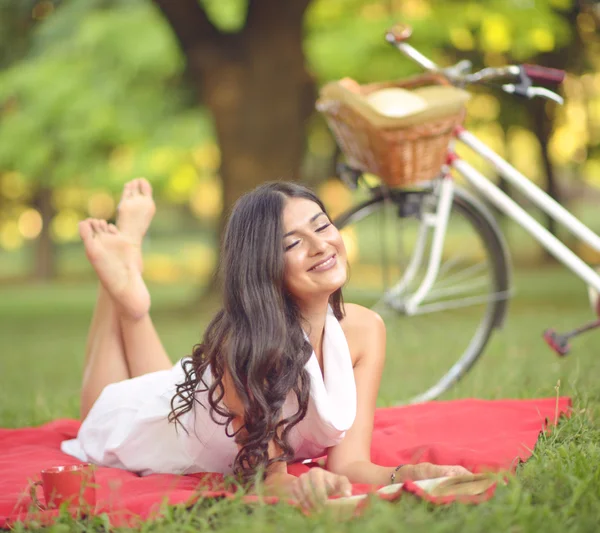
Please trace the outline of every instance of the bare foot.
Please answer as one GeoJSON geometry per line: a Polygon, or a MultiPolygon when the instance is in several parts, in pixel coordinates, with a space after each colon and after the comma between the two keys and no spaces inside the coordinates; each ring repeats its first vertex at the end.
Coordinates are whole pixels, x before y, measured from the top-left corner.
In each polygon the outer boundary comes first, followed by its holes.
{"type": "Polygon", "coordinates": [[[85,247],[86,254],[103,285],[121,310],[132,318],[136,319],[140,318],[148,312],[150,305],[150,296],[142,278],[138,263],[139,247],[134,244],[113,225],[103,220],[88,219],[79,223],[79,232],[85,247]]]}
{"type": "Polygon", "coordinates": [[[131,181],[125,184],[120,202],[118,208],[117,226],[122,235],[129,239],[138,249],[138,255],[137,259],[140,270],[142,269],[141,245],[144,236],[156,211],[156,207],[152,195],[152,188],[150,184],[146,179],[140,178],[131,181]]]}

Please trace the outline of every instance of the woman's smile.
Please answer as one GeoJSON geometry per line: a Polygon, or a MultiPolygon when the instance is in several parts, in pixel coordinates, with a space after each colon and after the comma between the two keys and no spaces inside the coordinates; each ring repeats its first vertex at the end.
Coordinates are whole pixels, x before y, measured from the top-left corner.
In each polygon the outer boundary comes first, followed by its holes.
{"type": "Polygon", "coordinates": [[[322,272],[330,269],[337,265],[337,256],[335,253],[330,255],[326,258],[310,268],[309,271],[316,272],[322,272]]]}

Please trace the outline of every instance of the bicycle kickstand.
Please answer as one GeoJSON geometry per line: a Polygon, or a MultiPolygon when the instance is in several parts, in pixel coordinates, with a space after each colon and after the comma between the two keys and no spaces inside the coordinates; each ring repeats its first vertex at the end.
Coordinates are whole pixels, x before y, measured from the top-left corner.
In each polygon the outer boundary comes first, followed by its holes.
{"type": "Polygon", "coordinates": [[[543,337],[547,344],[560,356],[565,356],[569,353],[571,346],[568,340],[580,334],[591,330],[600,327],[600,317],[594,321],[590,322],[563,334],[559,334],[553,329],[548,329],[544,332],[543,337]]]}

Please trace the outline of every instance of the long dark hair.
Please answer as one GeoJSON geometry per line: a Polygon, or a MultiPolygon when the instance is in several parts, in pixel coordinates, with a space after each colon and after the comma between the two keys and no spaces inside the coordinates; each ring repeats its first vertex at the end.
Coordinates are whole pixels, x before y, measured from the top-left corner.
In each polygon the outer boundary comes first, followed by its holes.
{"type": "MultiPolygon", "coordinates": [[[[223,305],[206,329],[202,343],[194,346],[191,358],[184,360],[185,380],[178,385],[171,403],[170,421],[181,424],[179,418],[194,408],[195,402],[205,407],[198,399],[196,392],[207,392],[211,418],[216,422],[226,425],[227,434],[241,446],[233,465],[233,473],[244,482],[252,481],[257,471],[263,471],[275,462],[293,460],[294,452],[288,441],[290,429],[306,416],[311,379],[304,367],[314,351],[304,335],[298,306],[286,289],[284,280],[283,211],[286,198],[304,198],[314,202],[326,213],[324,205],[309,188],[290,182],[270,182],[262,185],[240,198],[234,207],[225,229],[221,256],[220,271],[223,281],[223,305]],[[226,371],[244,408],[244,427],[235,433],[228,429],[235,416],[221,403],[224,397],[224,376],[226,371]],[[282,420],[282,408],[290,392],[294,394],[298,405],[298,412],[282,420]],[[269,459],[268,446],[272,439],[283,452],[280,456],[269,459]],[[213,381],[208,385],[202,378],[209,368],[213,381]],[[226,422],[218,422],[216,415],[224,418],[226,422]]],[[[341,288],[329,296],[333,311],[338,321],[344,315],[341,288]]]]}

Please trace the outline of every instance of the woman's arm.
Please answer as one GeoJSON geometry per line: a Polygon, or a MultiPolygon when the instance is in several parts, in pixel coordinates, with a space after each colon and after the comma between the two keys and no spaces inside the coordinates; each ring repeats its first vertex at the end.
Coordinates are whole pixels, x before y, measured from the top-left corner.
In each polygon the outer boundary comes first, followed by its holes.
{"type": "MultiPolygon", "coordinates": [[[[357,393],[357,411],[355,421],[340,444],[328,450],[327,461],[327,469],[335,473],[346,476],[354,483],[368,483],[382,485],[390,483],[391,475],[396,465],[391,467],[375,465],[370,460],[370,452],[376,401],[385,359],[386,334],[384,321],[374,312],[356,305],[346,304],[347,315],[344,319],[343,327],[352,351],[356,354],[354,360],[354,375],[357,393]]],[[[398,472],[396,479],[401,482],[405,467],[398,472]]]]}
{"type": "Polygon", "coordinates": [[[327,470],[345,476],[353,483],[364,483],[382,485],[390,484],[395,471],[394,482],[402,482],[409,479],[416,480],[468,473],[462,466],[441,466],[428,463],[421,463],[414,465],[404,465],[395,473],[396,465],[384,466],[373,464],[370,459],[370,453],[376,402],[385,360],[386,342],[385,322],[375,312],[357,305],[346,304],[347,312],[343,326],[350,346],[355,355],[354,364],[354,373],[357,392],[357,413],[354,423],[341,443],[329,449],[327,459],[327,470]]]}

